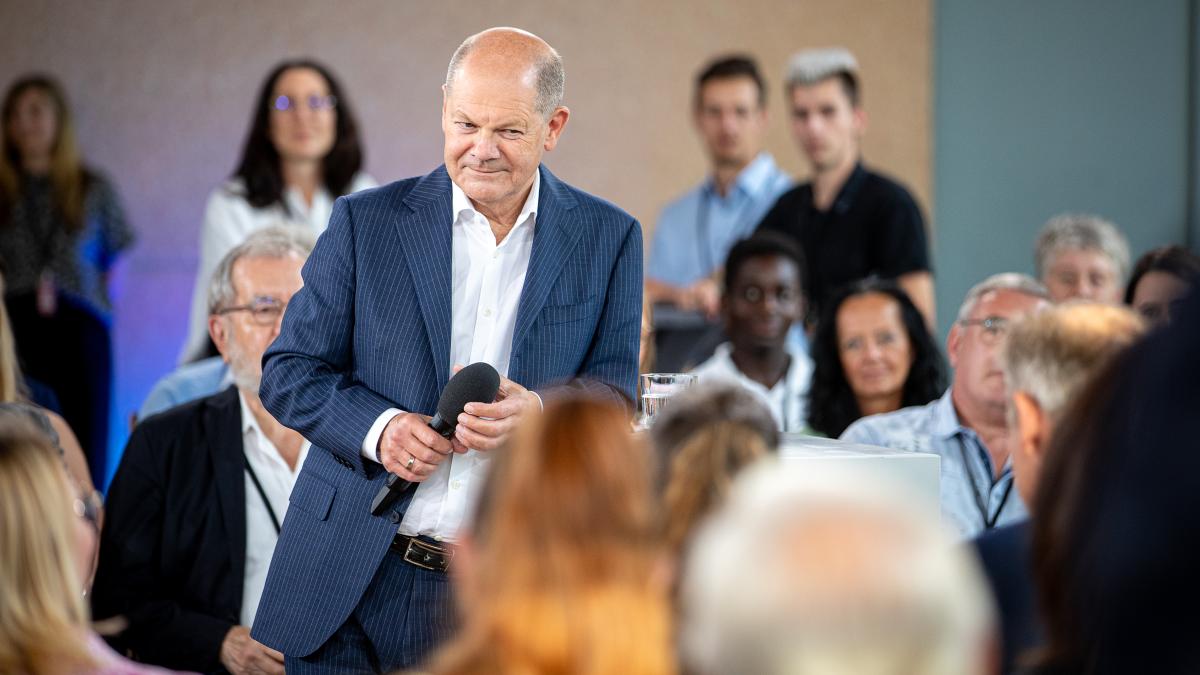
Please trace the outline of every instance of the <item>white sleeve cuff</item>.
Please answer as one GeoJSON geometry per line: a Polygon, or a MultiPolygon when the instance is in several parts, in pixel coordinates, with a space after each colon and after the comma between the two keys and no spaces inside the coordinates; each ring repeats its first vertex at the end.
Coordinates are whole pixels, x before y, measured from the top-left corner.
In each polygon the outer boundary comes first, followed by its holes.
{"type": "Polygon", "coordinates": [[[537,399],[539,403],[540,410],[544,411],[544,402],[541,396],[535,391],[531,391],[537,399]]]}
{"type": "Polygon", "coordinates": [[[386,426],[390,420],[405,411],[395,408],[389,408],[382,413],[371,426],[364,440],[360,450],[363,457],[375,462],[379,462],[376,453],[381,436],[386,426]]]}

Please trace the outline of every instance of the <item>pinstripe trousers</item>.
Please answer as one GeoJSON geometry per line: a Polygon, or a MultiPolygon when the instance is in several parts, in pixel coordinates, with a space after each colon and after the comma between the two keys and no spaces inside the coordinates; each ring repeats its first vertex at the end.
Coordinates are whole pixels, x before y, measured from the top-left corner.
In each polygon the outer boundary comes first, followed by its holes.
{"type": "Polygon", "coordinates": [[[404,562],[398,554],[389,552],[384,558],[366,592],[346,622],[314,653],[302,658],[284,657],[287,675],[362,673],[384,673],[398,669],[409,669],[421,665],[454,630],[454,612],[449,575],[419,568],[404,562]]]}

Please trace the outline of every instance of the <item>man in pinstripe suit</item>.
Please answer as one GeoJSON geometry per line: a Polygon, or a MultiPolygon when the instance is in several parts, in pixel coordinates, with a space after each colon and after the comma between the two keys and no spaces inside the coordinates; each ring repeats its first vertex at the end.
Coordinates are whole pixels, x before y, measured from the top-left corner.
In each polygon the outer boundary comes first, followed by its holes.
{"type": "Polygon", "coordinates": [[[443,96],[444,165],[427,175],[338,199],[329,226],[304,269],[305,286],[290,303],[281,335],[266,353],[261,396],[271,414],[312,441],[314,447],[296,484],[253,630],[255,639],[284,653],[288,672],[376,672],[419,664],[452,628],[446,570],[454,555],[449,545],[472,506],[491,452],[500,447],[521,418],[541,405],[537,391],[581,377],[599,389],[632,399],[636,380],[642,286],[640,225],[621,209],[562,183],[540,164],[543,153],[554,148],[570,115],[562,105],[563,71],[559,54],[536,36],[513,29],[492,29],[466,39],[450,61],[443,96]],[[426,427],[454,364],[488,361],[504,376],[496,402],[469,405],[450,441],[426,427]],[[415,484],[393,511],[373,517],[369,504],[389,471],[415,484]]]}

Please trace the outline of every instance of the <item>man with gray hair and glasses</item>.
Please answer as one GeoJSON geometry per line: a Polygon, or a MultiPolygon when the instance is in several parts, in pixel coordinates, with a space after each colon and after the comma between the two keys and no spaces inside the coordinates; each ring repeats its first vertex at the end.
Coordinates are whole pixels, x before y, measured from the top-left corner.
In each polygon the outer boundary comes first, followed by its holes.
{"type": "Polygon", "coordinates": [[[1095,215],[1067,213],[1053,217],[1044,226],[1037,239],[1035,250],[1035,265],[1039,276],[1055,302],[1076,298],[1120,305],[1126,277],[1129,272],[1131,256],[1129,246],[1125,238],[1114,224],[1095,215]]]}
{"type": "Polygon", "coordinates": [[[177,406],[143,421],[134,429],[108,493],[101,551],[93,595],[93,614],[100,619],[122,617],[128,626],[114,641],[121,651],[129,650],[139,660],[189,672],[283,673],[283,655],[249,637],[293,487],[310,447],[298,432],[286,428],[265,409],[259,397],[262,355],[278,334],[285,309],[302,284],[300,271],[314,246],[314,235],[298,227],[274,227],[256,231],[224,257],[214,271],[208,292],[209,333],[230,370],[233,384],[221,392],[177,406]]]}
{"type": "MultiPolygon", "coordinates": [[[[1093,377],[1112,357],[1139,339],[1146,329],[1139,316],[1125,307],[1078,301],[1049,308],[1019,322],[1011,329],[1003,359],[1010,402],[1010,429],[1013,433],[1011,456],[1016,490],[1027,505],[1034,505],[1042,462],[1059,418],[1069,403],[1087,387],[1093,377]]],[[[1008,672],[1020,653],[1042,642],[1031,572],[1031,527],[1027,519],[984,533],[975,542],[998,604],[1002,621],[1004,672],[1008,672]]]]}
{"type": "Polygon", "coordinates": [[[811,166],[813,179],[783,194],[759,224],[759,229],[775,229],[795,238],[803,250],[807,272],[804,286],[809,298],[809,316],[816,317],[839,287],[872,275],[897,281],[932,327],[935,315],[932,275],[923,215],[909,192],[895,181],[862,166],[860,144],[868,122],[862,105],[859,69],[855,57],[843,48],[803,50],[792,57],[785,80],[794,137],[811,166]]]}
{"type": "Polygon", "coordinates": [[[966,539],[1026,516],[1026,511],[1019,495],[1014,494],[1007,419],[1008,400],[1001,357],[1010,326],[1015,322],[1049,305],[1046,287],[1028,276],[1005,272],[988,278],[969,290],[947,339],[948,358],[955,372],[951,386],[942,397],[926,405],[863,418],[851,425],[841,436],[842,440],[897,449],[938,454],[941,458],[941,508],[944,521],[966,539]]]}

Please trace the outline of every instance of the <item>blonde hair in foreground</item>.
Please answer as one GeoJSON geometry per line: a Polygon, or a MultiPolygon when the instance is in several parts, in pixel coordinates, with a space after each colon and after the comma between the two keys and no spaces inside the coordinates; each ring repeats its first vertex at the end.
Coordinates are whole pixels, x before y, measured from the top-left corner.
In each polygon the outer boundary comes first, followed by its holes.
{"type": "Polygon", "coordinates": [[[432,671],[441,674],[493,673],[580,674],[625,673],[651,675],[674,673],[665,583],[653,573],[658,562],[647,452],[632,438],[627,410],[612,404],[578,397],[548,403],[544,414],[522,427],[505,450],[497,453],[479,502],[471,535],[473,556],[469,574],[459,578],[458,592],[464,625],[458,637],[434,661],[432,671]]]}
{"type": "Polygon", "coordinates": [[[809,472],[770,461],[745,470],[736,482],[726,507],[702,527],[689,553],[682,584],[680,641],[685,663],[698,673],[753,675],[821,675],[847,673],[858,675],[973,675],[989,672],[994,625],[989,593],[974,560],[939,525],[936,513],[916,510],[910,495],[898,486],[854,470],[809,472]]]}
{"type": "Polygon", "coordinates": [[[0,672],[36,675],[54,672],[71,672],[91,664],[85,641],[89,618],[82,594],[83,584],[76,569],[73,530],[75,517],[70,508],[73,499],[60,458],[45,437],[21,419],[0,419],[0,672]]]}

